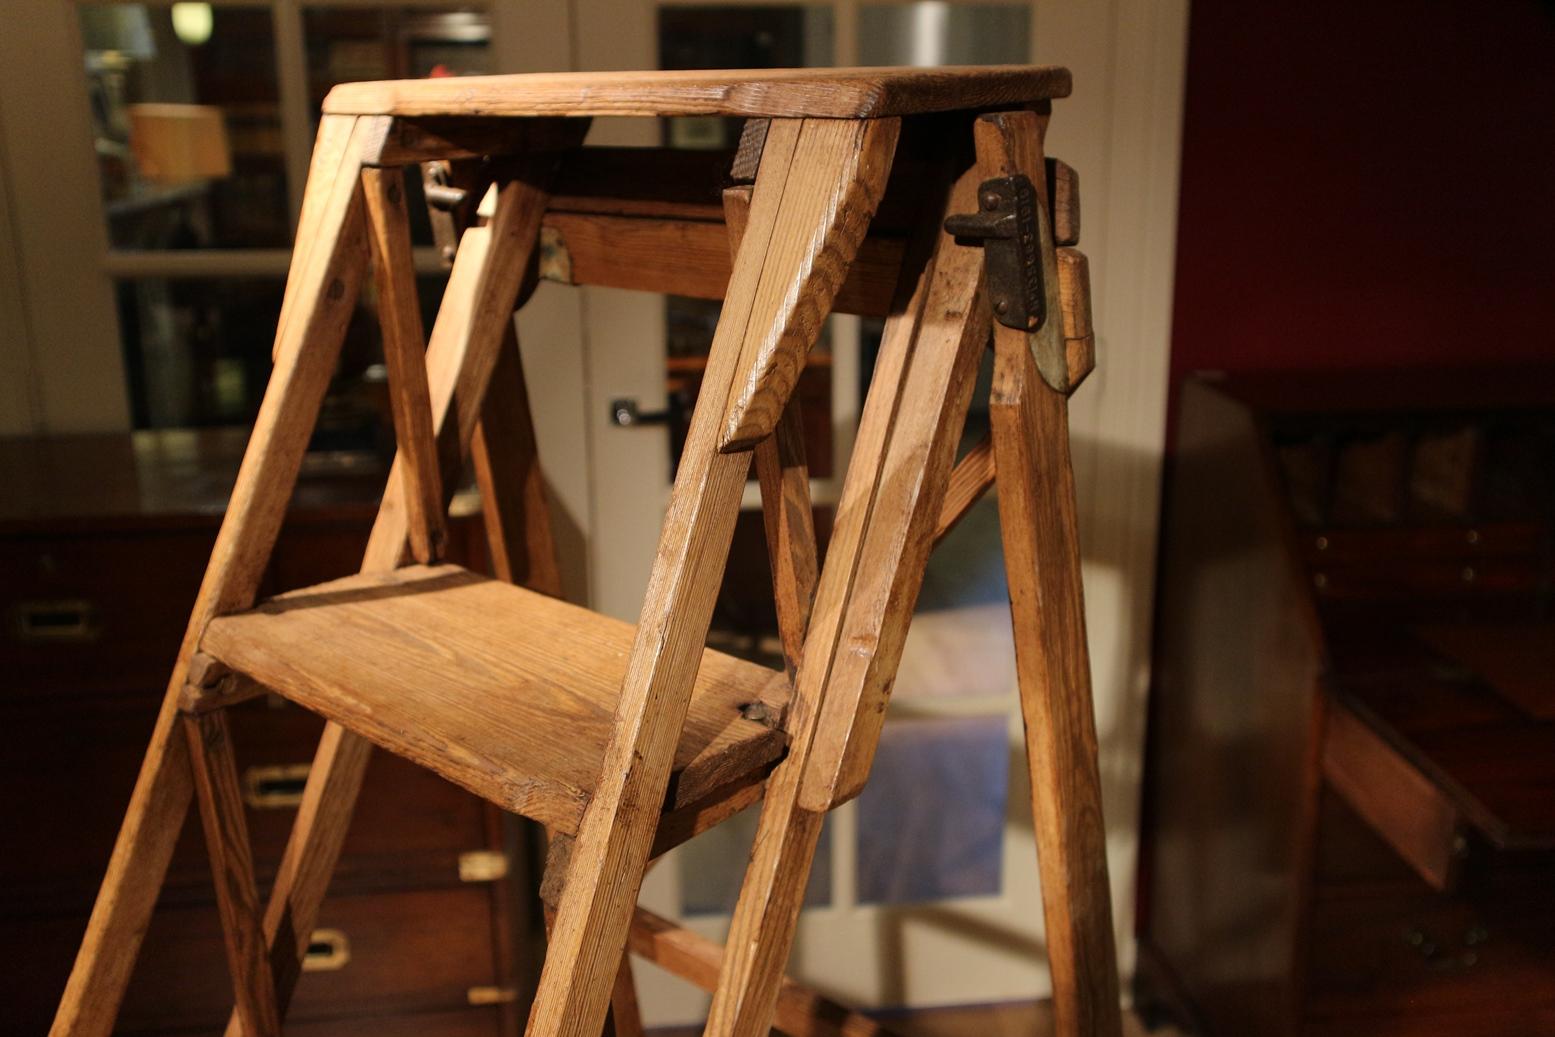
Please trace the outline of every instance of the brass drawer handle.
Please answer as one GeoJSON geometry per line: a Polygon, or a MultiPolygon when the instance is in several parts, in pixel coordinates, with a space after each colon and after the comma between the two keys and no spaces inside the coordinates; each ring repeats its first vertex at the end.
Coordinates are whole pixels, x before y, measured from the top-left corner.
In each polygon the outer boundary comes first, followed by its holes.
{"type": "Polygon", "coordinates": [[[301,802],[309,773],[310,763],[250,767],[245,770],[243,776],[243,797],[246,804],[255,809],[288,809],[297,807],[301,802]]]}
{"type": "Polygon", "coordinates": [[[348,964],[351,956],[349,939],[343,931],[336,929],[320,929],[313,930],[300,966],[304,972],[315,972],[338,971],[348,964]]]}
{"type": "Polygon", "coordinates": [[[10,610],[10,629],[17,640],[29,642],[84,642],[96,639],[101,629],[98,610],[94,603],[81,599],[54,599],[17,602],[10,610]]]}

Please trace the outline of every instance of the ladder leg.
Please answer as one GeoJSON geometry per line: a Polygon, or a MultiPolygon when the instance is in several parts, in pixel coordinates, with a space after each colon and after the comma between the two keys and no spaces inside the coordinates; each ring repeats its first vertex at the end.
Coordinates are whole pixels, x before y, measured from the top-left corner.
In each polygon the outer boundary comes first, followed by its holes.
{"type": "Polygon", "coordinates": [[[1095,727],[1085,631],[1072,468],[1068,449],[1067,400],[1042,382],[1023,340],[1016,355],[1007,349],[997,357],[991,412],[997,461],[1000,522],[1007,569],[1046,928],[1048,956],[1053,978],[1058,1035],[1116,1037],[1121,1027],[1095,727]]]}
{"type": "Polygon", "coordinates": [[[471,444],[471,458],[480,492],[493,573],[499,578],[554,597],[562,596],[559,562],[551,522],[547,488],[539,460],[532,415],[516,332],[510,320],[504,333],[492,379],[471,444]]]}
{"type": "MultiPolygon", "coordinates": [[[[603,1022],[662,803],[751,461],[749,453],[719,450],[724,414],[736,387],[749,385],[764,343],[785,342],[801,357],[813,343],[867,226],[889,170],[898,126],[895,120],[776,120],[771,123],[753,193],[747,229],[733,271],[677,477],[622,689],[615,731],[606,751],[601,781],[584,816],[528,1030],[535,1037],[593,1037],[603,1022]]],[[[762,398],[781,407],[787,398],[762,398]]]]}
{"type": "Polygon", "coordinates": [[[606,1032],[609,1037],[645,1037],[631,965],[629,952],[623,952],[611,994],[610,1011],[606,1032]]]}
{"type": "MultiPolygon", "coordinates": [[[[538,235],[553,159],[534,159],[535,168],[521,169],[500,188],[497,209],[489,226],[466,231],[427,348],[426,361],[435,435],[459,448],[442,454],[441,482],[445,499],[457,482],[457,468],[468,445],[496,362],[496,354],[538,235]]],[[[326,725],[266,910],[265,928],[280,1005],[284,1008],[289,1000],[371,756],[371,744],[334,723],[326,725]]],[[[409,530],[399,458],[393,464],[362,566],[363,571],[381,571],[399,566],[406,557],[409,530]]],[[[229,1020],[226,1037],[239,1037],[246,1032],[236,1013],[229,1020]]]]}
{"type": "MultiPolygon", "coordinates": [[[[839,784],[848,739],[862,727],[852,719],[865,688],[884,688],[892,673],[916,594],[986,334],[987,318],[980,306],[982,255],[928,226],[918,248],[935,252],[919,273],[911,296],[889,321],[848,471],[798,670],[788,754],[769,780],[754,846],[737,905],[706,1030],[710,1037],[754,1037],[766,1034],[778,995],[822,821],[832,805],[850,791],[839,784]]],[[[976,179],[968,174],[950,194],[949,206],[974,204],[976,179]]]]}
{"type": "MultiPolygon", "coordinates": [[[[1121,1024],[1094,715],[1085,628],[1074,482],[1069,446],[1066,395],[1050,388],[1039,373],[1025,332],[996,325],[994,378],[990,408],[1001,530],[1009,588],[1052,983],[1059,1037],[1118,1037],[1121,1024]]],[[[978,126],[980,165],[989,177],[1020,169],[1042,171],[1040,118],[1030,112],[986,117],[978,126]]],[[[1048,320],[1039,334],[1062,335],[1058,311],[1050,303],[1048,320]]],[[[1052,254],[1051,238],[1043,220],[1044,252],[1052,254]]],[[[1049,299],[1057,287],[1049,280],[1049,299]]]]}
{"type": "Polygon", "coordinates": [[[325,116],[320,129],[319,148],[331,160],[315,166],[315,183],[310,180],[308,204],[314,235],[306,256],[295,262],[286,318],[277,332],[275,367],[152,736],[94,909],[50,1032],[55,1037],[105,1037],[111,1030],[192,795],[186,742],[175,730],[178,703],[193,650],[211,617],[251,605],[271,550],[337,356],[365,266],[358,180],[360,145],[365,128],[353,117],[325,116]]]}
{"type": "Polygon", "coordinates": [[[184,716],[184,723],[218,904],[238,1014],[249,1033],[259,1037],[280,1037],[280,1026],[273,976],[263,935],[262,918],[236,765],[224,708],[184,716]]]}

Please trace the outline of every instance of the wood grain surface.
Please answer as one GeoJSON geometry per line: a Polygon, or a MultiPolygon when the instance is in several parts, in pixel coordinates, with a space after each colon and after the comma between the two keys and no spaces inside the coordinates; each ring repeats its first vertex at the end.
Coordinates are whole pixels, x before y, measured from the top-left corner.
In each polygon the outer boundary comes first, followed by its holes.
{"type": "Polygon", "coordinates": [[[1034,66],[970,66],[966,67],[666,71],[547,73],[354,83],[337,85],[324,100],[326,114],[419,116],[444,115],[494,116],[633,116],[718,115],[793,118],[860,119],[999,107],[1011,107],[1069,95],[1072,78],[1065,68],[1034,66]]]}
{"type": "Polygon", "coordinates": [[[441,559],[447,536],[437,452],[426,369],[426,347],[411,251],[411,240],[402,175],[398,169],[365,168],[362,177],[384,355],[400,473],[403,484],[411,553],[423,565],[441,559]]]}
{"type": "MultiPolygon", "coordinates": [[[[454,566],[411,566],[387,573],[358,575],[270,599],[252,612],[217,619],[207,630],[202,649],[257,682],[494,802],[564,833],[575,832],[598,778],[634,633],[633,625],[454,566]]],[[[669,805],[683,805],[771,763],[784,749],[782,732],[742,718],[741,708],[760,701],[780,711],[787,691],[781,674],[710,650],[702,654],[682,736],[675,753],[669,805]]]]}
{"type": "Polygon", "coordinates": [[[797,224],[780,228],[779,233],[796,238],[788,245],[806,258],[797,278],[808,290],[793,297],[781,321],[746,332],[739,363],[740,378],[731,391],[719,449],[726,451],[748,449],[773,432],[852,263],[885,190],[900,129],[900,119],[862,121],[805,121],[788,174],[790,189],[813,194],[819,199],[826,217],[816,227],[797,224]],[[845,168],[839,171],[819,160],[834,153],[850,156],[845,168]]]}
{"type": "MultiPolygon", "coordinates": [[[[1053,980],[1056,1032],[1064,1037],[1118,1037],[1122,1026],[1082,587],[1079,534],[1069,442],[1067,395],[1039,373],[1026,332],[994,325],[995,369],[990,407],[999,491],[1000,523],[1010,595],[1049,962],[1053,980]]],[[[986,178],[1041,170],[1045,118],[1026,112],[981,116],[976,127],[979,169],[986,178]]],[[[1044,232],[1045,268],[1054,264],[1050,235],[1044,232]]],[[[1060,322],[1050,317],[1043,330],[1056,329],[1060,322]]],[[[1049,280],[1050,301],[1057,286],[1049,280]]]]}
{"type": "Polygon", "coordinates": [[[236,1002],[236,1011],[248,1031],[258,1037],[280,1037],[281,1027],[274,981],[263,931],[261,906],[255,880],[253,856],[245,818],[244,803],[225,711],[219,710],[185,717],[183,726],[190,748],[190,757],[223,930],[224,944],[236,1002]]]}

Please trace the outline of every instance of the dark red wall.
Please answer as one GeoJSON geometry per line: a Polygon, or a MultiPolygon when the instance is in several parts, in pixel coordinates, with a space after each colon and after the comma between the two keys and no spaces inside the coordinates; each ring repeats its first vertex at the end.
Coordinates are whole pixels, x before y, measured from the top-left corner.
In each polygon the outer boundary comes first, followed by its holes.
{"type": "Polygon", "coordinates": [[[1285,4],[1262,0],[1193,0],[1191,11],[1172,361],[1174,377],[1192,369],[1273,370],[1367,367],[1516,365],[1555,360],[1555,3],[1532,0],[1327,0],[1285,4]]]}

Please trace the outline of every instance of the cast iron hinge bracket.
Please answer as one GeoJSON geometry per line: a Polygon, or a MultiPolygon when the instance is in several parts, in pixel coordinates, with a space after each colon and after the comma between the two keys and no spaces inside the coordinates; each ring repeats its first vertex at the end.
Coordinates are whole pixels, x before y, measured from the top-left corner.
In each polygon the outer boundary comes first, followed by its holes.
{"type": "Polygon", "coordinates": [[[1032,182],[1024,174],[985,180],[978,189],[979,212],[954,215],[945,220],[945,230],[959,240],[984,246],[986,281],[994,318],[1005,326],[1032,333],[1042,326],[1047,316],[1039,227],[1040,205],[1032,182]]]}

